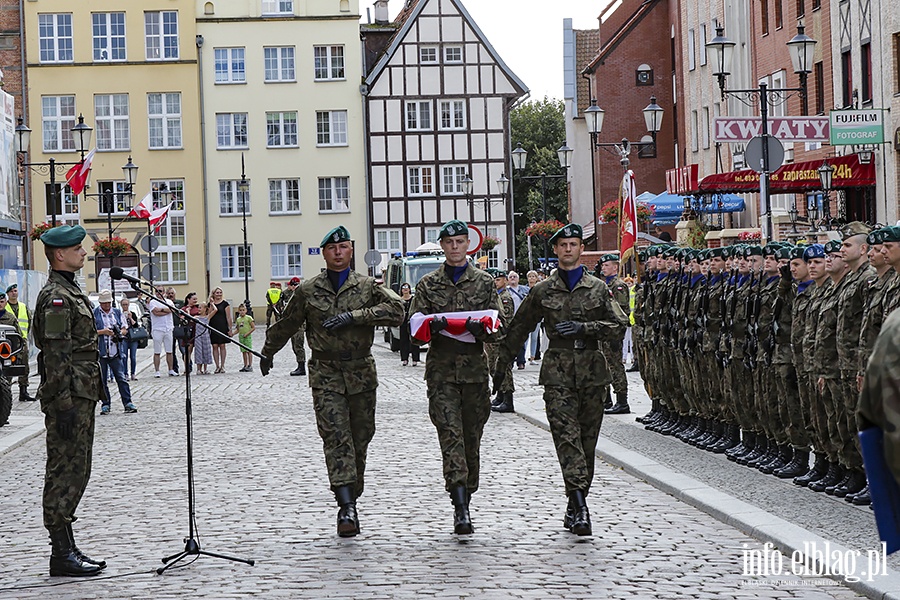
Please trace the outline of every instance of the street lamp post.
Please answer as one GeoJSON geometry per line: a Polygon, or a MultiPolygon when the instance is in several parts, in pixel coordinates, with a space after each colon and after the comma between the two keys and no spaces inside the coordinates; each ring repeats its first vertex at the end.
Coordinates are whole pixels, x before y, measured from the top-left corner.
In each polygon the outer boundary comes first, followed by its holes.
{"type": "MultiPolygon", "coordinates": [[[[821,187],[823,191],[822,208],[822,218],[824,222],[826,220],[831,221],[830,202],[830,193],[832,189],[834,166],[824,162],[817,170],[821,187]]],[[[840,218],[840,210],[839,215],[840,218]]]]}
{"type": "Polygon", "coordinates": [[[252,311],[251,302],[249,298],[249,250],[247,233],[246,210],[247,196],[249,192],[249,182],[246,178],[245,172],[244,157],[242,152],[242,169],[241,178],[238,184],[239,197],[241,202],[243,238],[244,270],[245,298],[244,302],[248,314],[252,316],[252,311]]]}
{"type": "Polygon", "coordinates": [[[597,216],[599,212],[597,205],[596,180],[594,165],[594,156],[596,148],[602,148],[618,157],[624,170],[627,171],[630,165],[629,155],[633,149],[637,148],[638,152],[652,151],[654,157],[656,156],[657,136],[660,130],[664,111],[657,103],[655,96],[651,96],[649,105],[642,110],[646,127],[652,138],[651,142],[631,142],[626,138],[616,143],[602,143],[598,139],[602,129],[605,113],[597,104],[596,99],[592,99],[591,104],[584,112],[587,128],[591,138],[591,167],[594,222],[597,243],[599,251],[600,239],[597,216]]]}
{"type": "Polygon", "coordinates": [[[723,101],[728,95],[734,95],[749,107],[758,103],[761,120],[762,158],[760,180],[760,192],[763,199],[766,218],[767,239],[771,239],[773,235],[769,186],[770,168],[768,146],[768,107],[785,103],[792,93],[800,93],[803,114],[808,114],[807,80],[817,42],[804,33],[804,27],[801,22],[797,27],[798,33],[787,43],[794,71],[799,77],[799,88],[779,88],[769,89],[765,82],[760,83],[758,89],[730,90],[726,89],[726,78],[730,74],[731,62],[736,43],[724,36],[724,27],[716,27],[716,37],[706,44],[707,49],[711,51],[713,74],[717,77],[723,101]]]}
{"type": "MultiPolygon", "coordinates": [[[[567,177],[567,173],[548,175],[543,172],[539,175],[533,176],[527,176],[519,175],[519,180],[530,181],[540,181],[542,198],[542,217],[545,221],[548,219],[547,206],[547,188],[546,190],[547,179],[562,179],[567,177]]],[[[516,149],[512,151],[512,158],[514,173],[524,170],[527,160],[527,152],[519,142],[516,149]]],[[[565,143],[557,150],[558,159],[561,167],[566,170],[571,166],[574,150],[565,143]]],[[[549,243],[547,239],[544,240],[544,263],[542,270],[547,271],[549,263],[549,243]]]]}

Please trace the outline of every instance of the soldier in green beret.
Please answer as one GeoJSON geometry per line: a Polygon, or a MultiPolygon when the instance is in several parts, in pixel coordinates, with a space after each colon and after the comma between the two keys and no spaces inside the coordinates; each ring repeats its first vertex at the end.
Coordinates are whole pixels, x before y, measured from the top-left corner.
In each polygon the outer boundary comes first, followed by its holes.
{"type": "MultiPolygon", "coordinates": [[[[23,352],[25,357],[29,355],[28,340],[28,334],[32,319],[32,315],[28,308],[24,302],[19,303],[19,292],[17,283],[13,283],[6,288],[5,295],[9,298],[5,310],[17,319],[23,339],[24,347],[23,352]]],[[[19,401],[33,401],[37,400],[28,393],[29,379],[28,365],[26,360],[26,369],[24,374],[20,376],[18,381],[19,389],[19,401]]]]}
{"type": "MultiPolygon", "coordinates": [[[[447,318],[432,318],[429,324],[431,339],[425,370],[430,417],[436,429],[441,449],[445,486],[454,507],[454,533],[462,535],[474,532],[468,508],[471,496],[478,489],[480,470],[480,445],[484,427],[491,413],[488,363],[483,344],[500,342],[501,332],[487,332],[481,321],[467,320],[466,329],[474,338],[474,343],[468,343],[440,334],[448,325],[447,318]]],[[[454,219],[444,224],[439,231],[439,242],[445,254],[445,264],[423,277],[417,285],[410,312],[431,315],[439,313],[496,310],[502,316],[500,300],[493,277],[469,264],[467,254],[469,240],[467,223],[454,219]]],[[[424,341],[413,336],[412,342],[421,345],[424,341]]]]}
{"type": "MultiPolygon", "coordinates": [[[[538,283],[524,299],[501,345],[499,365],[510,363],[530,333],[542,319],[550,341],[541,368],[539,383],[544,386],[544,398],[548,420],[562,470],[568,504],[563,522],[566,529],[580,536],[592,535],[592,529],[586,498],[593,481],[595,450],[602,422],[604,406],[611,377],[599,344],[604,340],[620,338],[629,321],[603,282],[586,273],[581,264],[581,255],[584,249],[581,226],[569,223],[550,238],[560,266],[545,281],[538,283]]],[[[493,376],[495,390],[502,385],[507,371],[497,369],[493,376]]]]}
{"type": "MultiPolygon", "coordinates": [[[[900,227],[894,226],[886,227],[881,230],[882,250],[885,260],[893,269],[896,273],[900,273],[900,227]]],[[[885,294],[886,298],[883,311],[883,318],[886,319],[900,304],[900,275],[898,275],[887,288],[885,294]]]]}
{"type": "Polygon", "coordinates": [[[404,317],[403,303],[398,295],[372,278],[357,274],[351,268],[354,247],[346,227],[340,226],[331,230],[320,243],[327,270],[297,286],[281,317],[267,331],[259,369],[266,376],[272,367],[272,357],[304,326],[311,351],[308,379],[312,392],[318,430],[322,438],[330,485],[339,506],[337,517],[337,532],[340,537],[352,537],[360,532],[356,502],[364,489],[364,476],[368,446],[375,433],[376,389],[379,381],[371,351],[376,326],[398,326],[404,317]]]}
{"type": "MultiPolygon", "coordinates": [[[[512,363],[505,365],[498,365],[498,345],[494,343],[486,343],[485,348],[489,368],[492,373],[499,368],[507,368],[507,376],[501,389],[497,391],[496,398],[492,403],[491,411],[503,413],[514,412],[514,403],[513,394],[515,390],[512,374],[512,363]]],[[[508,277],[506,271],[491,267],[487,272],[492,275],[498,292],[501,309],[501,322],[510,323],[515,313],[515,304],[511,293],[508,289],[508,277]]]]}
{"type": "Polygon", "coordinates": [[[43,519],[51,540],[50,574],[54,576],[76,576],[97,575],[106,565],[105,561],[92,559],[78,549],[74,540],[72,526],[77,508],[90,478],[96,404],[103,394],[98,352],[98,337],[90,301],[75,281],[75,273],[83,267],[86,253],[81,244],[86,234],[82,227],[63,225],[46,231],[41,237],[51,269],[48,280],[37,298],[33,324],[35,345],[39,348],[38,367],[41,377],[37,395],[45,415],[47,458],[43,497],[43,519]]]}
{"type": "MultiPolygon", "coordinates": [[[[606,339],[602,341],[601,348],[606,358],[607,365],[610,369],[612,378],[612,387],[616,397],[615,406],[611,401],[607,402],[607,414],[630,414],[630,408],[628,402],[628,384],[622,359],[622,346],[624,339],[624,331],[622,340],[606,339]]],[[[630,314],[630,290],[628,286],[619,276],[619,254],[607,254],[602,256],[598,265],[600,271],[598,275],[605,283],[622,310],[626,315],[630,314]]]]}

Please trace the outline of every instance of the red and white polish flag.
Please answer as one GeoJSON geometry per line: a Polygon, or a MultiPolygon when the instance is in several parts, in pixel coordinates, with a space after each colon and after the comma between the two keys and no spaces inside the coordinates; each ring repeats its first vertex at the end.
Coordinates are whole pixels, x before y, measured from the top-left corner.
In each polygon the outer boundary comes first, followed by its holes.
{"type": "Polygon", "coordinates": [[[466,343],[476,343],[474,336],[466,329],[465,325],[468,319],[480,321],[484,324],[486,333],[494,333],[500,328],[499,313],[495,310],[483,310],[481,311],[467,311],[438,313],[427,315],[417,312],[410,317],[410,323],[411,335],[422,342],[430,342],[432,338],[430,324],[435,319],[446,318],[448,323],[447,329],[441,330],[440,334],[466,343]]]}

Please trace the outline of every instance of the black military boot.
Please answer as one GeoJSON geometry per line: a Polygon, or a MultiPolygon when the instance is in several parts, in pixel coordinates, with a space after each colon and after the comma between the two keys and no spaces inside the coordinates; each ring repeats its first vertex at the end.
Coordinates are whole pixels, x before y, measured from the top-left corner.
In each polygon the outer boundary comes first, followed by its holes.
{"type": "Polygon", "coordinates": [[[292,376],[305,376],[307,375],[305,362],[298,363],[298,367],[289,374],[292,376]]]}
{"type": "Polygon", "coordinates": [[[790,462],[780,468],[773,471],[774,476],[783,479],[794,478],[809,472],[809,450],[794,449],[793,456],[790,462]]]}
{"type": "Polygon", "coordinates": [[[833,486],[841,481],[845,474],[843,468],[836,463],[829,463],[828,470],[823,478],[809,483],[808,488],[816,492],[824,492],[828,487],[833,486]]]}
{"type": "Polygon", "coordinates": [[[29,402],[37,400],[29,394],[27,390],[27,386],[23,386],[19,385],[19,401],[24,402],[29,402]]]}
{"type": "Polygon", "coordinates": [[[630,414],[630,408],[628,403],[627,392],[624,392],[620,394],[616,394],[616,404],[606,407],[605,414],[630,414]]]}
{"type": "Polygon", "coordinates": [[[669,411],[665,408],[661,406],[659,410],[655,414],[651,412],[644,419],[643,423],[646,429],[657,433],[660,426],[668,422],[670,415],[669,411]]]}
{"type": "Polygon", "coordinates": [[[334,489],[335,497],[340,508],[337,515],[337,532],[340,537],[352,537],[357,535],[360,531],[355,495],[352,486],[346,485],[334,489]]]}
{"type": "Polygon", "coordinates": [[[697,440],[696,445],[697,447],[708,451],[719,442],[726,433],[725,426],[721,421],[710,419],[708,425],[706,434],[697,440]]]}
{"type": "Polygon", "coordinates": [[[504,396],[503,392],[498,391],[494,398],[491,401],[491,406],[493,410],[493,407],[498,406],[503,403],[504,396]]]}
{"type": "Polygon", "coordinates": [[[611,398],[612,394],[609,391],[609,386],[607,386],[607,392],[606,397],[604,403],[604,411],[605,411],[612,408],[613,404],[611,398]]]}
{"type": "Polygon", "coordinates": [[[95,564],[85,564],[74,552],[68,528],[64,527],[60,529],[50,532],[52,550],[49,564],[51,576],[61,576],[76,577],[98,575],[102,569],[95,564]]]}
{"type": "Polygon", "coordinates": [[[82,552],[76,545],[71,524],[70,522],[66,527],[70,542],[73,554],[84,563],[97,566],[101,570],[106,568],[107,564],[105,560],[96,560],[89,557],[82,552]]]}
{"type": "Polygon", "coordinates": [[[656,397],[651,397],[651,411],[645,415],[636,417],[636,421],[645,425],[654,420],[659,416],[660,410],[660,400],[656,397]]]}
{"type": "Polygon", "coordinates": [[[767,462],[758,467],[761,472],[765,474],[773,474],[776,469],[780,469],[791,461],[793,457],[793,449],[788,445],[778,445],[773,453],[773,457],[767,462]]]}
{"type": "Polygon", "coordinates": [[[851,470],[851,475],[847,482],[834,490],[834,495],[837,497],[845,497],[849,495],[854,495],[861,491],[867,485],[865,472],[861,468],[851,470]]]}
{"type": "Polygon", "coordinates": [[[575,513],[572,523],[571,532],[580,536],[588,536],[592,535],[592,529],[589,512],[586,502],[585,493],[580,490],[574,490],[569,495],[571,504],[573,504],[575,513]]]}
{"type": "Polygon", "coordinates": [[[835,495],[837,490],[844,487],[849,483],[853,476],[853,470],[844,468],[843,471],[843,476],[838,482],[833,484],[826,487],[825,492],[828,495],[835,495]]]}
{"type": "Polygon", "coordinates": [[[751,461],[755,460],[765,453],[768,447],[768,440],[763,434],[757,433],[755,435],[755,446],[746,454],[737,458],[738,463],[747,466],[751,461]]]}
{"type": "Polygon", "coordinates": [[[697,416],[697,425],[693,431],[688,435],[686,437],[685,441],[693,446],[697,446],[699,441],[700,440],[707,436],[710,427],[710,423],[707,419],[697,416]]]}
{"type": "Polygon", "coordinates": [[[731,461],[736,462],[738,456],[748,453],[753,448],[755,441],[755,435],[753,432],[746,430],[741,430],[742,434],[739,438],[739,443],[735,446],[725,452],[727,459],[731,461]]]}
{"type": "Polygon", "coordinates": [[[454,507],[454,533],[458,535],[465,535],[472,534],[474,530],[469,513],[469,496],[468,492],[464,486],[457,486],[450,490],[450,495],[451,501],[454,507]]]}
{"type": "Polygon", "coordinates": [[[686,415],[683,425],[673,432],[675,437],[682,441],[686,442],[690,436],[694,433],[698,425],[698,419],[696,416],[686,415]]]}
{"type": "Polygon", "coordinates": [[[815,453],[816,460],[812,468],[811,468],[803,475],[794,478],[793,483],[802,487],[806,487],[813,482],[823,478],[827,473],[829,465],[826,455],[823,453],[815,453]]]}
{"type": "Polygon", "coordinates": [[[844,500],[851,503],[855,505],[863,506],[871,504],[871,499],[869,487],[867,484],[860,492],[851,495],[847,495],[844,500]]]}
{"type": "Polygon", "coordinates": [[[723,426],[723,432],[721,438],[707,449],[714,454],[722,454],[735,447],[740,443],[740,430],[738,426],[732,423],[725,422],[723,426]]]}
{"type": "Polygon", "coordinates": [[[567,506],[563,521],[564,528],[569,531],[573,530],[572,529],[572,525],[574,521],[575,517],[575,507],[572,500],[570,495],[568,501],[567,506]]]}
{"type": "Polygon", "coordinates": [[[498,398],[502,393],[503,401],[498,405],[490,407],[492,411],[500,413],[514,413],[513,392],[498,392],[498,398]]]}

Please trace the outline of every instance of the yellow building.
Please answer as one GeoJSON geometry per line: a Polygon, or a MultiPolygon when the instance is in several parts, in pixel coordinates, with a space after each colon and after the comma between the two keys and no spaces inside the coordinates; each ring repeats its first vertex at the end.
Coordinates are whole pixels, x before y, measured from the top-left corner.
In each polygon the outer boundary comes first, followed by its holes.
{"type": "Polygon", "coordinates": [[[365,160],[360,82],[362,76],[358,0],[222,0],[197,4],[197,25],[205,143],[210,287],[220,286],[233,305],[245,299],[245,267],[248,271],[249,299],[257,309],[256,320],[261,324],[266,291],[271,280],[285,284],[293,276],[314,276],[325,266],[317,247],[327,231],[337,225],[347,226],[356,241],[356,269],[366,272],[363,256],[367,247],[365,160]],[[243,172],[248,183],[246,221],[249,261],[244,260],[243,208],[239,186],[243,172]]]}
{"type": "MultiPolygon", "coordinates": [[[[81,115],[94,132],[89,149],[96,147],[89,187],[79,198],[65,192],[56,219],[85,226],[91,236],[84,245],[93,259],[93,239],[108,237],[108,217],[116,233],[129,241],[148,233],[147,222],[126,218],[131,208],[153,189],[156,205],[162,204],[161,187],[171,191],[172,206],[168,218],[156,233],[160,244],[155,253],[161,269],[154,282],[175,286],[181,296],[190,288],[202,293],[205,286],[203,180],[201,154],[199,88],[197,73],[195,2],[184,0],[146,0],[136,3],[107,0],[34,0],[23,3],[26,35],[26,62],[29,80],[25,122],[34,131],[27,159],[29,163],[45,163],[51,158],[61,163],[75,163],[82,157],[69,132],[81,115]],[[122,167],[130,158],[138,168],[133,200],[125,194],[122,167]]],[[[46,175],[28,174],[34,223],[51,219],[45,200],[46,175]]],[[[106,265],[105,260],[87,263],[83,273],[88,291],[97,290],[98,263],[106,265]]],[[[47,270],[39,241],[34,269],[47,270]]],[[[138,263],[134,255],[116,259],[123,267],[138,263]]],[[[58,170],[57,181],[65,182],[65,168],[58,170]]]]}

